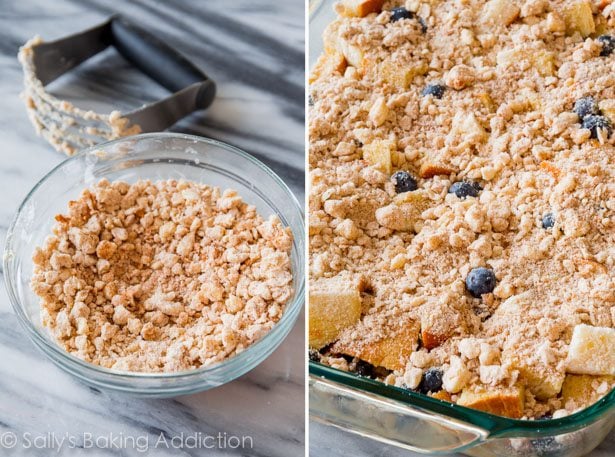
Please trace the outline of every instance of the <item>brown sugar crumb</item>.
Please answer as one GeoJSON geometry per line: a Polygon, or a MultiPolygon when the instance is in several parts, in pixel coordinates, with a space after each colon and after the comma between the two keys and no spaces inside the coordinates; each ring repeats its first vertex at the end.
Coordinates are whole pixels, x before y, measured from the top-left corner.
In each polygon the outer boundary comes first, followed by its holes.
{"type": "Polygon", "coordinates": [[[292,234],[275,215],[264,219],[233,190],[224,190],[188,181],[138,181],[132,184],[102,180],[69,203],[68,213],[56,217],[57,223],[44,246],[35,248],[32,287],[41,299],[42,322],[59,344],[70,353],[88,362],[112,369],[141,372],[173,372],[211,365],[241,352],[267,333],[281,317],[293,291],[290,257],[292,234]]]}
{"type": "Polygon", "coordinates": [[[427,390],[451,401],[498,414],[527,419],[570,414],[607,394],[615,384],[615,54],[603,47],[604,35],[615,36],[615,8],[608,2],[548,0],[376,1],[342,1],[336,9],[338,16],[323,33],[325,59],[336,63],[335,70],[314,72],[310,85],[309,136],[310,195],[310,287],[328,292],[310,296],[310,312],[319,318],[310,322],[311,345],[322,352],[321,362],[345,370],[374,365],[373,378],[402,387],[427,390]],[[479,268],[493,272],[492,283],[480,293],[470,293],[466,281],[470,272],[479,268]],[[363,277],[368,282],[361,290],[354,287],[363,277]]]}

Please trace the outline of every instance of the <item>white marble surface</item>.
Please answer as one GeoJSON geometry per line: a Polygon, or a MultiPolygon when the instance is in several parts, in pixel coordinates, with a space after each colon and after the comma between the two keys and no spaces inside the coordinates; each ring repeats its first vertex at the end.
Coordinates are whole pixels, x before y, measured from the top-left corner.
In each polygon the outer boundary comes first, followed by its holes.
{"type": "MultiPolygon", "coordinates": [[[[113,12],[121,12],[184,52],[219,84],[218,98],[208,112],[195,114],[171,130],[205,135],[234,144],[262,159],[278,172],[302,200],[304,187],[303,124],[304,9],[302,0],[274,1],[195,1],[24,0],[18,1],[0,0],[0,221],[0,249],[3,244],[9,222],[21,200],[32,186],[63,157],[35,135],[18,95],[21,89],[21,71],[16,59],[17,47],[35,34],[51,40],[98,23],[113,12]]],[[[10,308],[2,280],[0,285],[0,455],[48,456],[53,455],[121,456],[144,455],[218,456],[237,455],[273,457],[304,455],[304,379],[303,318],[280,348],[258,368],[234,382],[208,392],[166,400],[141,399],[89,389],[51,364],[26,338],[10,308]],[[252,438],[253,449],[191,449],[187,440],[183,449],[152,448],[161,433],[169,440],[183,433],[215,436],[219,433],[252,438]],[[105,449],[70,449],[68,439],[73,438],[78,446],[89,448],[88,433],[105,449]],[[7,435],[14,432],[19,441],[12,451],[2,448],[7,435]],[[65,440],[59,453],[57,444],[50,450],[49,439],[65,440]],[[147,438],[150,450],[141,453],[147,438]]],[[[132,68],[112,51],[107,51],[83,68],[53,83],[53,92],[70,98],[81,106],[131,108],[160,97],[165,91],[132,68]]]]}

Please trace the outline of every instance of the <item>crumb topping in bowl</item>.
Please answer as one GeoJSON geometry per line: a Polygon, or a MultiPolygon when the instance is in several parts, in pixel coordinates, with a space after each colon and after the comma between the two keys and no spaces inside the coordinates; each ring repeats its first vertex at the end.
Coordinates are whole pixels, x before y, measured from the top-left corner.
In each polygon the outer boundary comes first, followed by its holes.
{"type": "Polygon", "coordinates": [[[290,257],[292,234],[275,215],[264,219],[233,190],[224,190],[185,180],[150,181],[140,180],[133,184],[102,180],[68,205],[68,213],[55,216],[57,223],[43,247],[37,247],[33,257],[35,265],[32,288],[41,298],[41,320],[57,342],[69,352],[86,361],[112,369],[139,372],[174,372],[206,366],[222,361],[242,351],[265,335],[281,317],[293,291],[290,257]]]}

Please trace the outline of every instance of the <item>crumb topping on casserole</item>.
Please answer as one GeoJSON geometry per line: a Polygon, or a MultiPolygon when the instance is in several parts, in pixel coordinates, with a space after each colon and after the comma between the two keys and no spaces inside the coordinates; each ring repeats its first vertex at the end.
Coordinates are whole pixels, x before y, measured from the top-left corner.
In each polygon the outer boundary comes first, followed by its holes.
{"type": "Polygon", "coordinates": [[[117,370],[140,372],[174,372],[212,365],[241,352],[268,333],[281,317],[293,291],[290,257],[292,234],[275,215],[265,219],[234,190],[224,190],[185,180],[121,182],[102,180],[68,204],[68,213],[57,215],[53,233],[42,246],[35,249],[32,288],[41,299],[41,320],[52,336],[66,351],[90,363],[117,370]]]}
{"type": "Polygon", "coordinates": [[[511,417],[535,418],[566,415],[594,402],[615,386],[615,5],[609,1],[572,0],[407,1],[343,0],[336,7],[339,17],[324,31],[324,51],[310,75],[309,137],[310,141],[310,345],[321,352],[311,354],[323,363],[468,406],[511,417]]]}

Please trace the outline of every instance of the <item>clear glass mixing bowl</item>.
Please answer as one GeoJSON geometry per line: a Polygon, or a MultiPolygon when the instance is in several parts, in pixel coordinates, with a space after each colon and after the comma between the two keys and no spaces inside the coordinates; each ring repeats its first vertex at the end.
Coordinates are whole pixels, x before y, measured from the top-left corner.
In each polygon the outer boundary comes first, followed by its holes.
{"type": "Polygon", "coordinates": [[[259,161],[237,148],[211,139],[174,133],[155,133],[129,137],[98,145],[64,161],[45,176],[30,192],[21,205],[8,231],[4,256],[5,281],[9,297],[14,310],[30,339],[58,366],[92,386],[140,395],[161,397],[192,393],[222,385],[249,371],[270,355],[288,334],[296,321],[304,302],[304,220],[302,207],[283,181],[271,170],[259,161]],[[234,189],[264,217],[277,213],[283,224],[291,228],[294,239],[291,256],[294,287],[295,291],[280,320],[268,334],[240,354],[213,366],[176,373],[143,373],[114,371],[88,363],[68,353],[51,338],[41,324],[39,314],[39,299],[29,288],[33,267],[31,257],[35,246],[40,246],[51,231],[55,215],[66,211],[68,201],[77,197],[83,189],[103,178],[133,182],[139,179],[161,180],[181,178],[220,187],[234,189]]]}

